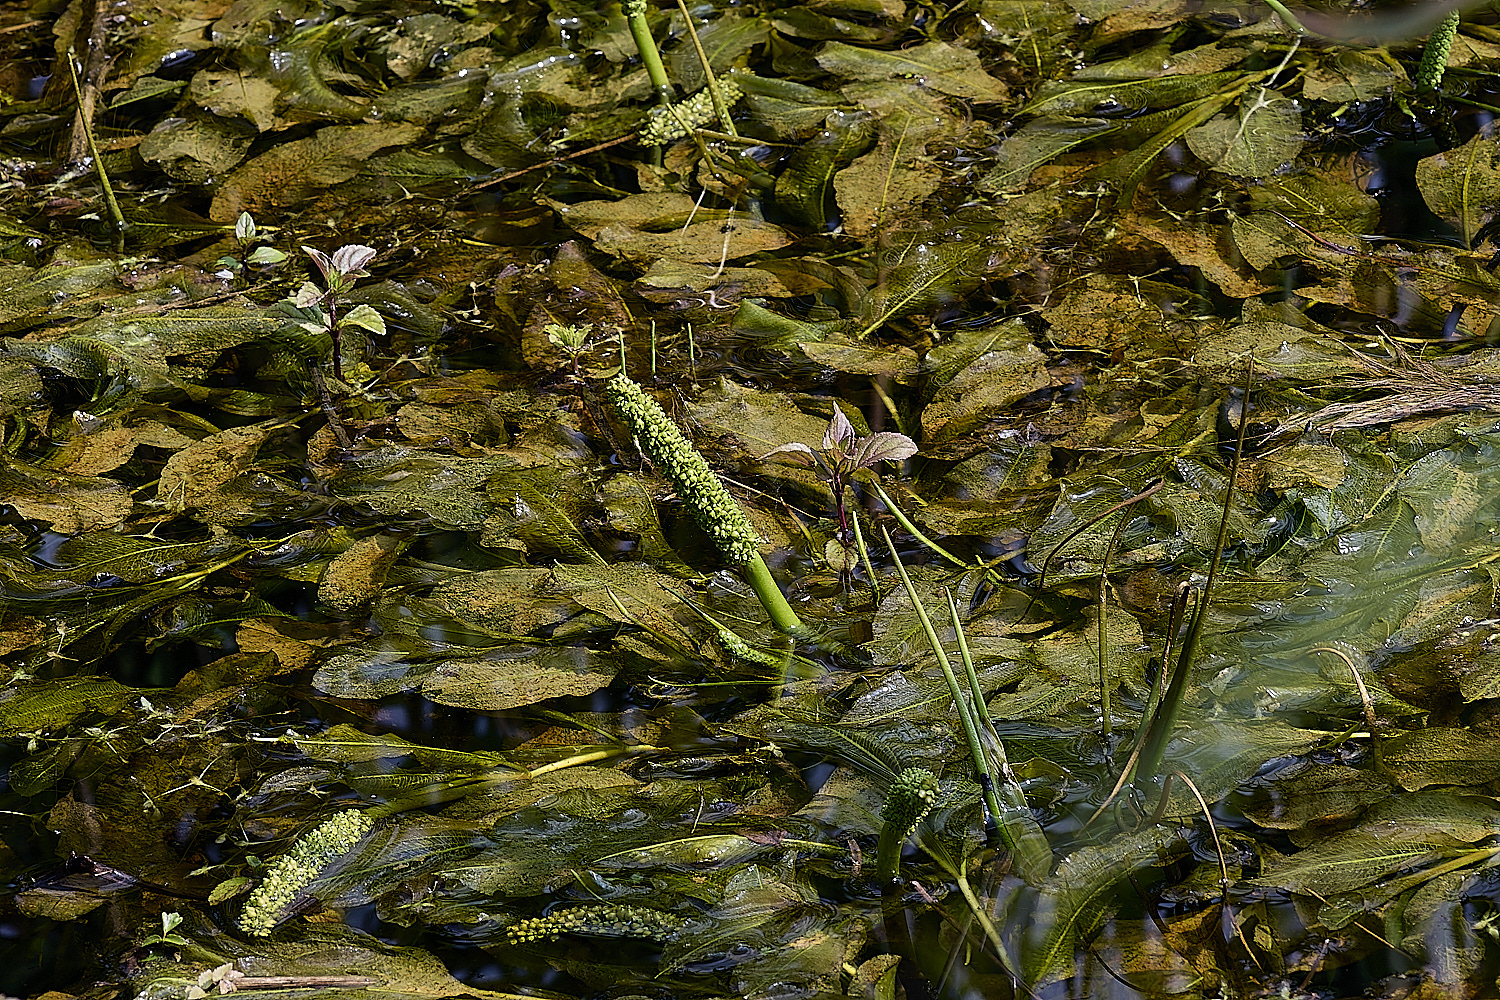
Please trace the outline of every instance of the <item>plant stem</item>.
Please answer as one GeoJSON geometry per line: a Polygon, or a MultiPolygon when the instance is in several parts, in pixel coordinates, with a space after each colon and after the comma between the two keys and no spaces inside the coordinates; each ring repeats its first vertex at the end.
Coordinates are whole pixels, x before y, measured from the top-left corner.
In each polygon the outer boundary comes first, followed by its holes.
{"type": "Polygon", "coordinates": [[[988,759],[979,738],[973,710],[960,686],[947,654],[900,558],[896,555],[894,546],[888,532],[884,532],[885,541],[892,554],[898,572],[945,679],[969,749],[979,783],[984,794],[985,804],[998,824],[1001,813],[988,766],[988,759]]]}
{"type": "Polygon", "coordinates": [[[646,0],[625,0],[621,7],[627,19],[631,34],[658,99],[663,106],[670,105],[674,94],[648,23],[646,0]]]}
{"type": "MultiPolygon", "coordinates": [[[[886,507],[902,527],[906,531],[931,551],[957,566],[971,568],[969,564],[948,552],[921,532],[906,516],[881,487],[877,481],[872,478],[870,484],[886,507]]],[[[889,545],[889,534],[886,539],[889,545]]]]}
{"type": "Polygon", "coordinates": [[[83,128],[86,141],[98,176],[109,213],[118,233],[123,233],[128,227],[115,195],[102,158],[96,145],[91,122],[82,121],[83,97],[76,67],[74,50],[70,47],[67,54],[67,61],[71,76],[72,85],[80,110],[80,122],[83,128]]]}
{"type": "Polygon", "coordinates": [[[808,630],[790,606],[760,554],[756,553],[742,567],[746,580],[779,631],[792,636],[805,635],[808,630]]]}

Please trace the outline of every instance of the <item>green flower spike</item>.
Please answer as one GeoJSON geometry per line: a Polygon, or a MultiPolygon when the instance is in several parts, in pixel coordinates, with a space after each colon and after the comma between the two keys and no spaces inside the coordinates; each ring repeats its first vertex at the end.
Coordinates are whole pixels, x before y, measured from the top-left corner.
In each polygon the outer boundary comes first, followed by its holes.
{"type": "MultiPolygon", "coordinates": [[[[670,105],[651,109],[647,122],[642,127],[639,134],[642,141],[654,145],[664,145],[669,142],[687,136],[691,130],[717,122],[717,114],[710,91],[703,89],[688,98],[670,105]]],[[[741,89],[731,78],[720,78],[719,84],[725,106],[732,107],[744,95],[741,89]]]]}
{"type": "Polygon", "coordinates": [[[309,886],[332,864],[350,852],[373,829],[373,820],[360,810],[347,810],[332,817],[298,840],[288,852],[274,861],[264,879],[248,898],[241,913],[239,924],[242,931],[253,936],[268,936],[283,919],[288,909],[309,886]]]}
{"type": "Polygon", "coordinates": [[[683,504],[688,508],[697,524],[711,536],[725,559],[740,568],[778,629],[788,635],[804,634],[806,629],[786,601],[759,552],[760,538],[737,501],[730,495],[699,452],[686,439],[660,406],[628,377],[621,373],[607,383],[604,393],[631,430],[644,454],[672,481],[683,504]]]}
{"type": "Polygon", "coordinates": [[[562,909],[542,917],[521,920],[506,929],[507,940],[514,945],[554,940],[565,933],[588,936],[640,938],[665,943],[673,938],[682,924],[678,918],[654,909],[629,905],[595,904],[562,909]]]}
{"type": "Polygon", "coordinates": [[[877,875],[882,883],[889,883],[899,875],[900,854],[905,843],[932,809],[937,800],[940,790],[938,779],[932,772],[922,768],[907,768],[900,773],[890,787],[882,813],[884,821],[877,848],[877,875]]]}
{"type": "Polygon", "coordinates": [[[1455,38],[1460,21],[1460,12],[1453,11],[1439,23],[1430,33],[1413,79],[1417,94],[1431,93],[1439,87],[1445,73],[1447,58],[1455,38]]]}

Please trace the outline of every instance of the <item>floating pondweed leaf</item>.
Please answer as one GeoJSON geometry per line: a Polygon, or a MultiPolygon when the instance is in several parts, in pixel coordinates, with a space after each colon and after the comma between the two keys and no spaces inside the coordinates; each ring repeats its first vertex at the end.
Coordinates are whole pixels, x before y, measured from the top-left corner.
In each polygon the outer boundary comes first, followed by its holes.
{"type": "Polygon", "coordinates": [[[1464,799],[1443,791],[1393,797],[1373,807],[1357,828],[1323,839],[1292,856],[1267,859],[1265,874],[1252,880],[1252,884],[1324,896],[1366,890],[1382,901],[1403,887],[1380,884],[1399,870],[1427,868],[1434,861],[1470,854],[1467,845],[1492,835],[1496,831],[1494,800],[1464,799]]]}
{"type": "MultiPolygon", "coordinates": [[[[1192,224],[1175,220],[1151,220],[1129,217],[1121,221],[1131,235],[1161,246],[1169,252],[1180,264],[1197,268],[1200,273],[1226,294],[1236,298],[1248,298],[1268,292],[1271,286],[1254,275],[1242,260],[1238,259],[1222,225],[1192,224]]],[[[1217,343],[1219,337],[1208,339],[1208,344],[1217,343]]]]}
{"type": "Polygon", "coordinates": [[[498,468],[486,479],[484,489],[489,502],[490,515],[483,525],[482,544],[494,545],[508,539],[520,539],[530,553],[545,553],[584,563],[601,564],[602,560],[579,529],[585,503],[592,500],[592,489],[576,470],[548,467],[530,469],[498,468]]]}
{"type": "Polygon", "coordinates": [[[1382,759],[1404,788],[1415,790],[1435,785],[1473,786],[1491,781],[1500,775],[1500,741],[1464,729],[1433,728],[1412,731],[1383,742],[1382,759]]]}
{"type": "Polygon", "coordinates": [[[1263,827],[1296,831],[1315,824],[1337,822],[1389,797],[1392,787],[1387,780],[1370,771],[1345,766],[1304,761],[1278,770],[1273,776],[1256,782],[1252,792],[1254,799],[1245,809],[1245,815],[1263,827]]]}
{"type": "Polygon", "coordinates": [[[1349,102],[1378,100],[1409,81],[1400,63],[1382,57],[1382,53],[1349,48],[1340,48],[1326,53],[1316,66],[1309,68],[1302,81],[1302,94],[1304,98],[1341,104],[1349,102]]]}
{"type": "Polygon", "coordinates": [[[883,80],[896,78],[949,95],[980,101],[1002,101],[1006,95],[1005,84],[986,74],[975,51],[956,47],[944,41],[932,41],[897,51],[883,51],[857,47],[838,42],[831,42],[820,49],[815,59],[823,68],[841,76],[862,80],[883,80]]]}
{"type": "Polygon", "coordinates": [[[119,482],[105,478],[73,476],[9,459],[0,465],[0,494],[20,517],[47,525],[58,534],[67,535],[118,527],[130,512],[132,503],[128,490],[119,482]]]}
{"type": "Polygon", "coordinates": [[[0,699],[0,732],[9,737],[24,732],[61,728],[76,719],[91,713],[113,715],[119,712],[137,696],[135,691],[109,678],[84,676],[57,680],[12,681],[0,699]]]}
{"type": "Polygon", "coordinates": [[[1417,183],[1426,204],[1434,213],[1455,227],[1466,246],[1474,246],[1477,234],[1496,217],[1495,205],[1500,202],[1500,150],[1494,137],[1480,134],[1461,147],[1436,154],[1418,162],[1416,170],[1417,183]]]}
{"type": "Polygon", "coordinates": [[[158,485],[159,499],[179,511],[207,506],[219,500],[222,487],[250,468],[260,447],[278,430],[287,426],[286,421],[274,419],[247,426],[229,428],[195,442],[172,455],[164,466],[158,485]]]}
{"type": "Polygon", "coordinates": [[[193,184],[204,184],[236,166],[243,160],[255,137],[255,129],[247,125],[238,125],[231,120],[216,118],[191,119],[187,118],[173,118],[162,122],[142,140],[139,150],[144,159],[161,164],[163,171],[176,180],[193,184]]]}
{"type": "Polygon", "coordinates": [[[549,699],[589,695],[610,683],[614,669],[604,666],[605,656],[583,648],[503,647],[456,658],[447,647],[405,653],[382,648],[378,641],[363,649],[345,650],[323,662],[312,681],[319,690],[336,697],[377,699],[404,691],[417,691],[437,703],[489,712],[535,704],[549,699]]]}
{"type": "Polygon", "coordinates": [[[822,437],[827,421],[801,411],[793,398],[785,394],[749,388],[727,379],[723,379],[699,396],[698,402],[688,412],[705,436],[736,449],[743,456],[763,456],[785,443],[795,441],[816,441],[822,437]]]}
{"type": "Polygon", "coordinates": [[[1262,89],[1242,98],[1238,115],[1221,116],[1186,133],[1186,141],[1190,149],[1213,168],[1240,177],[1257,178],[1269,175],[1296,158],[1303,145],[1301,111],[1295,102],[1273,91],[1262,89]]]}
{"type": "Polygon", "coordinates": [[[400,124],[327,126],[312,136],[278,145],[237,168],[218,187],[208,215],[216,221],[231,221],[242,211],[297,204],[324,188],[354,178],[370,155],[392,147],[410,145],[423,133],[419,126],[400,124]]]}
{"type": "Polygon", "coordinates": [[[981,191],[1010,192],[1023,189],[1036,169],[1072,149],[1120,130],[1118,122],[1097,118],[1077,118],[1048,115],[1028,123],[1002,142],[995,164],[979,183],[981,191]]]}
{"type": "Polygon", "coordinates": [[[359,540],[329,561],[318,585],[318,601],[336,613],[348,613],[376,598],[383,589],[388,572],[412,540],[387,533],[369,536],[359,540]]]}
{"type": "Polygon", "coordinates": [[[922,412],[923,441],[935,446],[979,427],[1011,405],[1051,383],[1045,358],[1019,324],[1005,324],[994,327],[965,330],[929,352],[924,365],[934,369],[928,384],[937,392],[922,412]]]}
{"type": "Polygon", "coordinates": [[[1200,341],[1192,356],[1195,362],[1209,367],[1230,368],[1243,365],[1246,358],[1253,354],[1256,371],[1263,375],[1319,381],[1356,372],[1360,368],[1339,341],[1319,330],[1311,330],[1272,320],[1260,320],[1232,326],[1217,335],[1200,341]]]}
{"type": "Polygon", "coordinates": [[[688,262],[717,263],[726,260],[736,260],[761,252],[779,249],[793,242],[792,235],[779,226],[745,217],[722,223],[695,223],[683,229],[665,233],[640,232],[618,224],[607,225],[596,235],[596,247],[603,252],[643,265],[665,258],[688,262]]]}
{"type": "Polygon", "coordinates": [[[1380,209],[1378,202],[1372,195],[1345,183],[1346,171],[1355,167],[1351,161],[1341,172],[1337,162],[1322,169],[1315,167],[1289,175],[1269,178],[1248,190],[1249,206],[1258,211],[1272,211],[1320,230],[1339,232],[1341,241],[1354,243],[1377,227],[1380,209]]]}
{"type": "MultiPolygon", "coordinates": [[[[531,634],[540,629],[560,623],[576,611],[572,602],[546,592],[552,571],[539,567],[517,566],[508,568],[461,573],[450,576],[438,583],[426,599],[411,599],[409,606],[421,622],[420,629],[434,629],[438,627],[432,618],[441,616],[488,636],[510,638],[531,634]]],[[[396,609],[393,615],[398,618],[407,616],[406,610],[396,609]]]]}
{"type": "Polygon", "coordinates": [[[1163,865],[1188,851],[1188,845],[1179,830],[1152,825],[1138,833],[1121,835],[1102,845],[1080,848],[1062,859],[1055,872],[1037,895],[1022,956],[1027,981],[1034,984],[1049,981],[1057,975],[1066,976],[1073,965],[1075,948],[1100,925],[1117,902],[1116,887],[1130,875],[1146,867],[1163,865]]]}
{"type": "Polygon", "coordinates": [[[493,510],[483,486],[493,473],[515,466],[514,460],[506,457],[462,458],[449,454],[389,446],[361,455],[345,463],[329,484],[329,492],[340,499],[364,503],[386,515],[424,515],[440,525],[471,530],[481,529],[493,510]]]}
{"type": "Polygon", "coordinates": [[[1056,81],[1044,83],[1021,113],[1028,114],[1058,113],[1087,114],[1103,107],[1111,110],[1178,107],[1243,78],[1244,73],[1229,71],[1202,75],[1167,77],[1130,81],[1109,80],[1095,81],[1056,81]]]}
{"type": "Polygon", "coordinates": [[[862,112],[834,112],[826,117],[823,130],[793,153],[775,184],[776,204],[801,225],[818,231],[831,227],[837,220],[833,181],[838,172],[847,167],[874,144],[876,129],[873,115],[862,112]]]}
{"type": "Polygon", "coordinates": [[[60,251],[51,263],[41,268],[32,268],[21,265],[4,265],[0,270],[0,326],[8,326],[24,319],[46,313],[67,314],[66,304],[76,296],[102,289],[112,283],[119,269],[114,261],[75,260],[60,251]]]}

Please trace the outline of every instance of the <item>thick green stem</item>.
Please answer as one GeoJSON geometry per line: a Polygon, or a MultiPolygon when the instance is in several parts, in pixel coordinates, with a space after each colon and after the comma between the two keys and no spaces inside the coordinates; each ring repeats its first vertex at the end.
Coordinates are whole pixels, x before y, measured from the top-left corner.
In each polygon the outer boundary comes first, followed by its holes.
{"type": "Polygon", "coordinates": [[[630,31],[659,102],[663,105],[669,105],[672,101],[674,94],[647,20],[647,6],[645,0],[625,0],[622,7],[627,19],[630,31]]]}
{"type": "Polygon", "coordinates": [[[760,554],[756,552],[742,568],[747,581],[778,630],[788,635],[806,634],[807,629],[790,606],[760,554]]]}

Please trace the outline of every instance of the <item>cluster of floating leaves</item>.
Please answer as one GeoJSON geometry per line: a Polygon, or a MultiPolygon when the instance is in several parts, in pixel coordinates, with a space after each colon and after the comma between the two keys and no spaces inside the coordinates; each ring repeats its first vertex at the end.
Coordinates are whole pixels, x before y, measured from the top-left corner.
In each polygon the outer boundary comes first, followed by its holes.
{"type": "Polygon", "coordinates": [[[478,994],[499,976],[561,995],[893,996],[924,979],[940,995],[1220,995],[1339,988],[1341,969],[1378,968],[1386,995],[1470,996],[1493,984],[1500,904],[1496,890],[1500,361],[1488,345],[1500,287],[1481,251],[1500,201],[1497,141],[1480,123],[1500,36],[1479,18],[1462,25],[1433,93],[1409,83],[1428,24],[1284,19],[1268,10],[1050,0],[652,6],[646,18],[673,82],[711,134],[640,140],[659,110],[622,10],[586,3],[162,2],[4,15],[0,175],[0,654],[5,657],[0,857],[17,882],[5,918],[22,956],[0,975],[8,994],[104,982],[162,1000],[250,979],[420,996],[478,994]],[[800,618],[830,642],[798,645],[780,634],[600,394],[623,364],[725,478],[800,618]],[[1044,848],[1021,865],[996,850],[949,693],[877,529],[891,528],[925,607],[956,595],[964,641],[1044,848]],[[1150,712],[1174,594],[1207,566],[1224,517],[1230,542],[1165,770],[1101,811],[1150,712]],[[877,882],[872,861],[902,776],[922,776],[899,887],[877,882]],[[129,227],[114,231],[96,170],[73,169],[91,128],[129,227]],[[730,137],[706,108],[704,60],[737,94],[730,137]],[[1382,218],[1381,186],[1424,210],[1382,218]],[[338,289],[327,284],[341,247],[360,256],[338,289]],[[359,817],[357,834],[327,840],[328,816],[359,817]],[[1232,482],[1228,459],[1244,420],[1250,439],[1232,482]],[[1401,229],[1431,231],[1429,243],[1371,238],[1401,229]]]}

